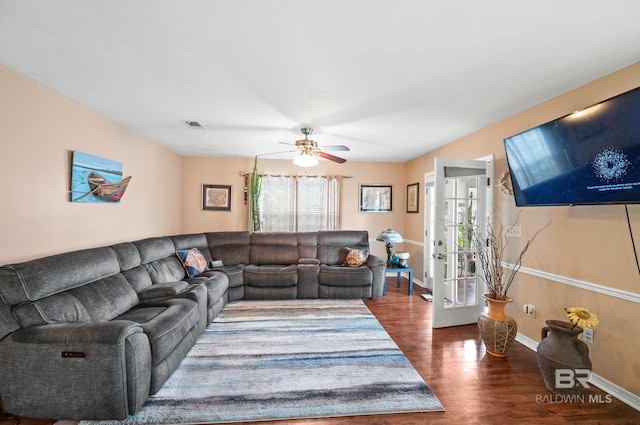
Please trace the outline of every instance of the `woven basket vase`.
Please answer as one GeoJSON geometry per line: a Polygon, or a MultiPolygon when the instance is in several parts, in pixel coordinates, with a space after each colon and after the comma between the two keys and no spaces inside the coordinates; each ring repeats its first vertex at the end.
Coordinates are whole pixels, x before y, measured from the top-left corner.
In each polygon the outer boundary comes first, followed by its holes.
{"type": "Polygon", "coordinates": [[[517,334],[517,325],[514,319],[505,313],[505,306],[513,300],[510,297],[505,300],[498,300],[491,298],[485,294],[484,297],[489,303],[489,309],[488,314],[480,316],[478,320],[478,326],[488,354],[498,357],[505,357],[517,334]]]}

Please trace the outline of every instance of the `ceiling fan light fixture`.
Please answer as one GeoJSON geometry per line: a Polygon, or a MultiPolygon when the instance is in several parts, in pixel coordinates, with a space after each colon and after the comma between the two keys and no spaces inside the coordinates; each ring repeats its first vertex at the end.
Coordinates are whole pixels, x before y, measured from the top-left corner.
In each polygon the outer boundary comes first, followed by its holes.
{"type": "Polygon", "coordinates": [[[318,164],[318,160],[315,155],[308,153],[303,153],[295,157],[293,162],[294,164],[305,168],[314,166],[318,164]]]}

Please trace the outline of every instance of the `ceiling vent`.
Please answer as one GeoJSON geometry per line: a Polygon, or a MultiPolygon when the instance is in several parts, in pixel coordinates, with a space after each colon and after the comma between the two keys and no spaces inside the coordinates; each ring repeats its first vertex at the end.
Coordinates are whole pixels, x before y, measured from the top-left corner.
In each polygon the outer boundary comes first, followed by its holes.
{"type": "Polygon", "coordinates": [[[196,128],[203,129],[205,128],[203,124],[197,121],[183,121],[185,125],[186,125],[191,128],[196,128]]]}

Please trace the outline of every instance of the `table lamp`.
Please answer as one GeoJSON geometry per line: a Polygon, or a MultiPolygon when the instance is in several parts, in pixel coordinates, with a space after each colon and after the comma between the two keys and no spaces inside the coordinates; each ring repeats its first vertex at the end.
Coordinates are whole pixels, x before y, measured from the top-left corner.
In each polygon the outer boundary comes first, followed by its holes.
{"type": "Polygon", "coordinates": [[[392,243],[399,243],[404,241],[402,237],[396,230],[388,229],[381,232],[376,238],[377,241],[385,242],[386,246],[387,258],[387,267],[392,267],[391,260],[391,254],[393,250],[393,246],[392,243]]]}

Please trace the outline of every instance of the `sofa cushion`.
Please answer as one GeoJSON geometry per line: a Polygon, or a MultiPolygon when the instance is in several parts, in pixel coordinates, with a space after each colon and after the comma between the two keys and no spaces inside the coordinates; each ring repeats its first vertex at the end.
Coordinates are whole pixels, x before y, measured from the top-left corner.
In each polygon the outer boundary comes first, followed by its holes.
{"type": "Polygon", "coordinates": [[[152,285],[151,277],[145,266],[141,265],[132,269],[123,271],[122,274],[127,280],[131,285],[137,293],[152,285]]]}
{"type": "Polygon", "coordinates": [[[218,260],[222,260],[225,266],[231,266],[241,264],[249,264],[250,251],[251,245],[251,233],[247,231],[231,231],[227,232],[213,232],[205,234],[212,259],[218,260]]]}
{"type": "Polygon", "coordinates": [[[11,311],[11,306],[4,302],[0,294],[0,341],[7,335],[21,328],[19,324],[13,315],[11,311]]]}
{"type": "Polygon", "coordinates": [[[297,265],[281,266],[265,266],[247,265],[244,269],[244,281],[246,286],[263,287],[284,287],[297,285],[298,279],[297,265]]]}
{"type": "Polygon", "coordinates": [[[17,264],[0,266],[0,294],[7,304],[13,305],[26,301],[34,301],[61,292],[116,274],[120,272],[120,266],[115,253],[111,248],[103,247],[69,252],[41,258],[17,264]]]}
{"type": "Polygon", "coordinates": [[[373,273],[369,267],[353,267],[333,266],[325,265],[321,265],[318,277],[318,281],[320,285],[335,286],[370,286],[373,281],[373,273]]]}
{"type": "Polygon", "coordinates": [[[174,244],[175,251],[183,250],[187,250],[193,248],[197,248],[203,256],[208,264],[212,261],[212,258],[208,246],[208,242],[205,235],[202,233],[198,233],[194,234],[190,234],[176,235],[170,237],[174,244]]]}
{"type": "Polygon", "coordinates": [[[145,267],[153,284],[166,282],[183,280],[186,276],[186,272],[180,261],[174,253],[171,256],[145,264],[145,267]]]}
{"type": "MultiPolygon", "coordinates": [[[[228,301],[232,301],[244,298],[244,264],[239,264],[239,265],[216,267],[215,266],[214,271],[219,271],[225,274],[228,279],[228,301]]],[[[209,271],[205,272],[205,274],[212,273],[209,271]]]]}
{"type": "Polygon", "coordinates": [[[208,247],[207,239],[203,233],[196,233],[192,234],[188,234],[176,235],[169,237],[173,241],[175,250],[185,250],[196,247],[202,251],[208,247]]]}
{"type": "Polygon", "coordinates": [[[122,271],[129,270],[141,265],[141,259],[138,250],[134,244],[130,242],[125,242],[118,244],[112,245],[110,246],[115,252],[122,271]]]}
{"type": "Polygon", "coordinates": [[[284,265],[297,264],[299,259],[298,242],[298,234],[285,232],[260,232],[251,234],[251,245],[250,264],[255,265],[284,265]]]}
{"type": "Polygon", "coordinates": [[[191,284],[201,284],[205,286],[207,290],[208,303],[206,307],[211,307],[218,302],[222,298],[229,287],[229,279],[226,274],[219,271],[208,270],[199,275],[187,281],[191,284]]]}
{"type": "Polygon", "coordinates": [[[176,282],[168,282],[155,284],[146,288],[137,295],[142,303],[151,302],[159,300],[164,300],[175,297],[182,292],[188,289],[189,285],[186,281],[180,281],[176,282]]]}
{"type": "Polygon", "coordinates": [[[119,316],[118,320],[129,320],[140,324],[147,335],[151,345],[152,360],[154,367],[172,352],[190,330],[198,324],[199,314],[197,303],[192,300],[184,298],[179,298],[146,305],[141,305],[119,316]]]}
{"type": "MultiPolygon", "coordinates": [[[[243,271],[245,266],[242,264],[237,265],[217,267],[213,271],[219,271],[227,275],[229,282],[229,287],[232,288],[239,287],[243,286],[244,282],[243,275],[243,271]]],[[[204,274],[209,273],[208,271],[204,274]]]]}
{"type": "Polygon", "coordinates": [[[302,259],[303,258],[317,258],[317,232],[299,232],[298,235],[298,257],[302,259]]]}
{"type": "Polygon", "coordinates": [[[174,255],[176,250],[173,241],[168,237],[153,237],[132,242],[137,248],[139,252],[142,264],[146,264],[156,260],[162,259],[169,256],[174,255]]]}
{"type": "Polygon", "coordinates": [[[369,249],[368,232],[364,231],[341,230],[339,231],[318,231],[318,252],[317,256],[321,264],[334,265],[341,265],[345,261],[345,257],[341,257],[341,249],[345,247],[349,247],[353,249],[361,249],[359,250],[369,249]]]}
{"type": "Polygon", "coordinates": [[[110,320],[130,309],[138,303],[138,296],[126,279],[120,273],[76,288],[35,301],[24,302],[17,305],[13,308],[13,314],[23,327],[46,324],[67,323],[96,322],[110,320]]]}
{"type": "Polygon", "coordinates": [[[201,273],[207,269],[207,261],[198,248],[192,248],[187,250],[182,250],[176,251],[176,254],[180,260],[189,278],[192,278],[201,273]]]}

